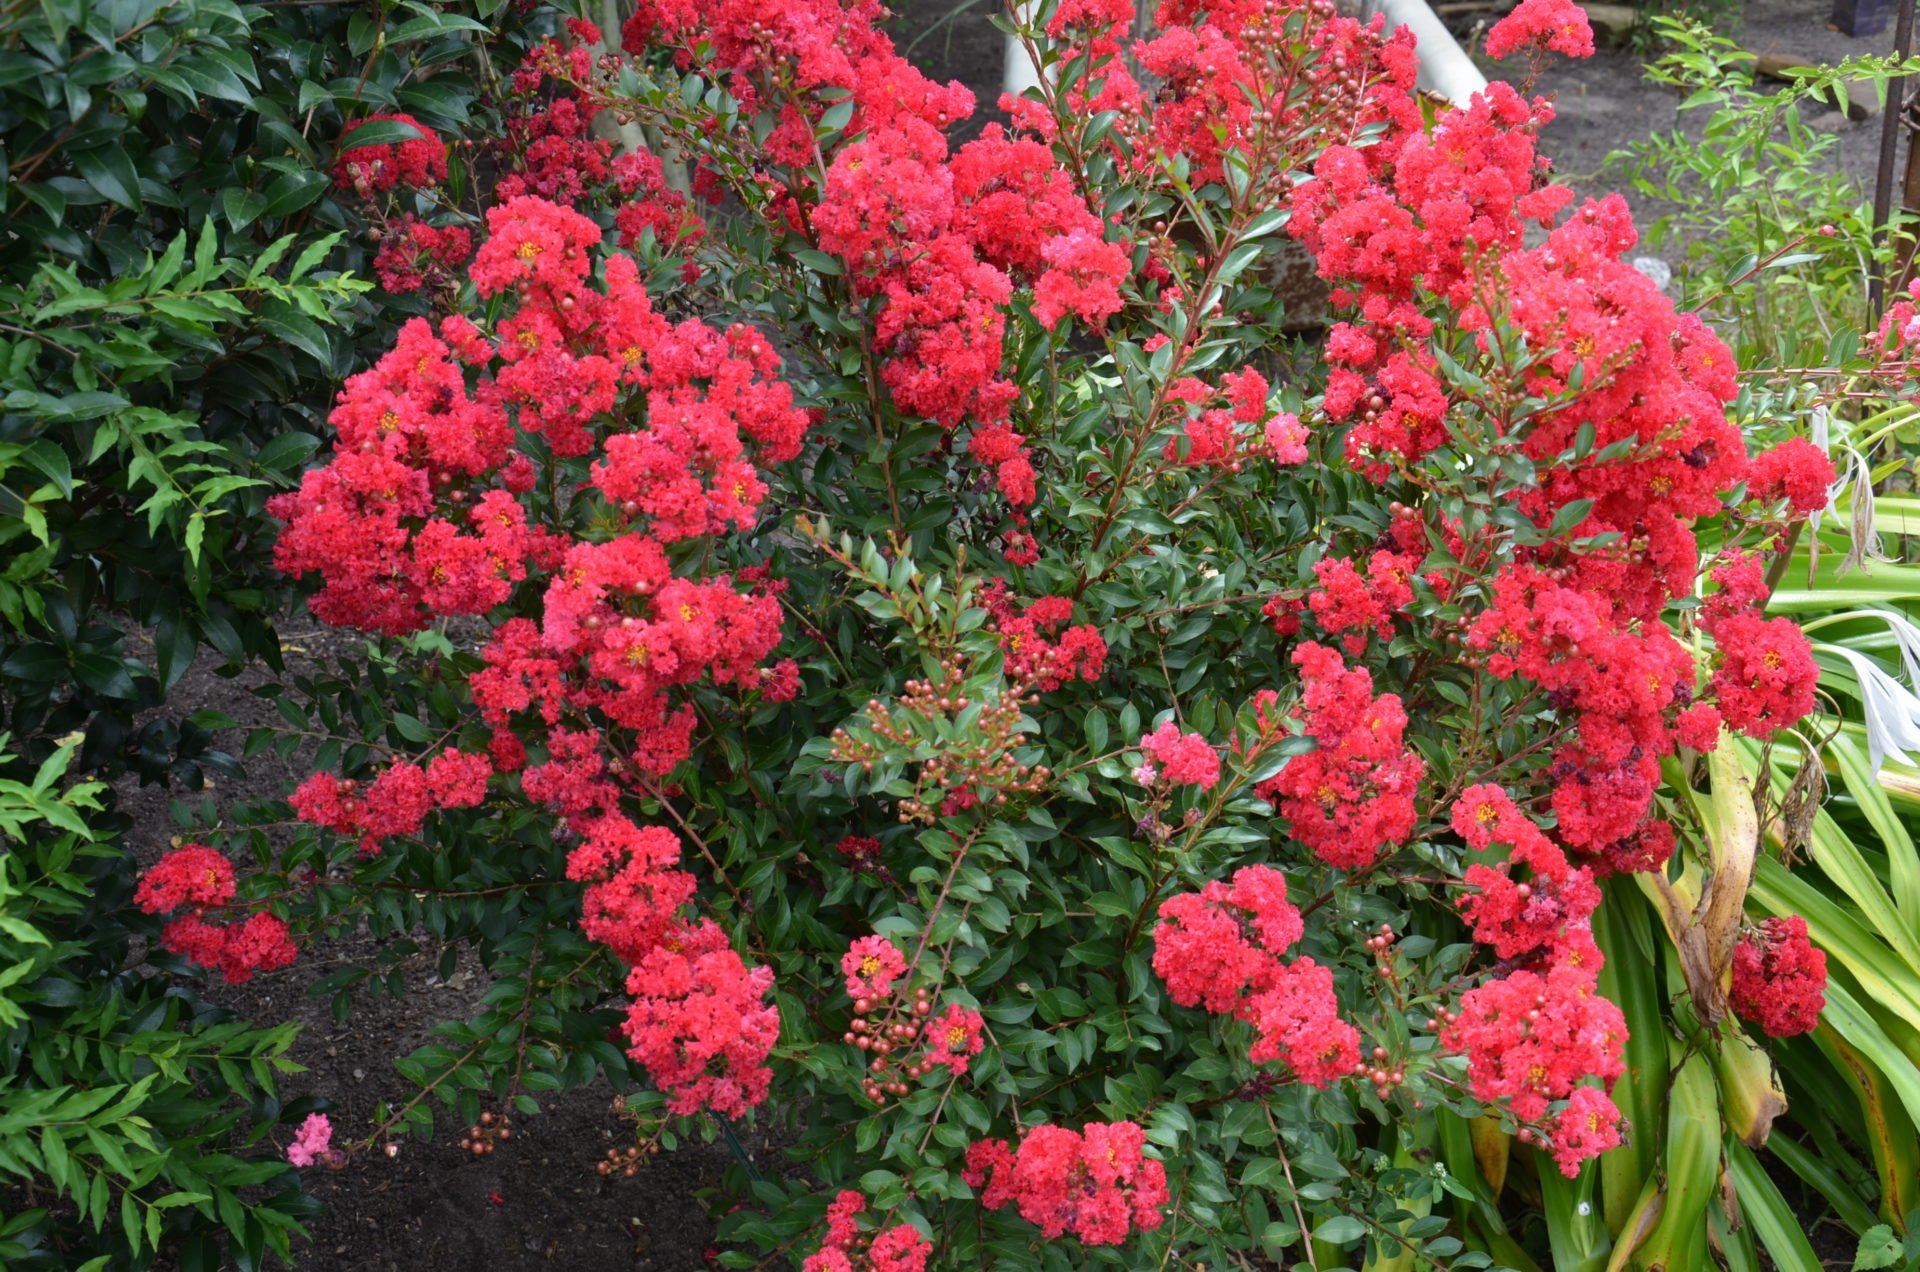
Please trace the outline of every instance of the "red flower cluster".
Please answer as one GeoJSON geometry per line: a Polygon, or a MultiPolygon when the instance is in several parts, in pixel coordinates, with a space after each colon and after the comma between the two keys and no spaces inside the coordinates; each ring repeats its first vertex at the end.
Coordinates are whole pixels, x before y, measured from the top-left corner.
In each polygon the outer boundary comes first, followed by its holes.
{"type": "Polygon", "coordinates": [[[706,1109],[733,1118],[765,1099],[773,1076],[765,1062],[779,1035],[779,1012],[764,1001],[773,987],[773,971],[764,967],[749,968],[727,944],[725,933],[708,919],[695,926],[675,929],[633,966],[626,986],[633,999],[624,1026],[631,1056],[643,1064],[668,1098],[668,1109],[678,1116],[706,1109]]]}
{"type": "Polygon", "coordinates": [[[1489,58],[1500,59],[1519,49],[1539,50],[1546,49],[1576,58],[1591,57],[1595,51],[1593,32],[1584,10],[1573,0],[1522,0],[1518,6],[1489,30],[1484,47],[1489,58]]]}
{"type": "Polygon", "coordinates": [[[1767,918],[1758,931],[1745,935],[1734,950],[1729,1001],[1734,1011],[1772,1037],[1786,1037],[1812,1031],[1824,1006],[1827,971],[1825,952],[1812,947],[1804,918],[1797,916],[1767,918]]]}
{"type": "Polygon", "coordinates": [[[1141,739],[1139,744],[1146,761],[1136,773],[1146,785],[1162,779],[1173,785],[1193,785],[1204,791],[1211,790],[1218,782],[1220,775],[1220,755],[1199,733],[1182,733],[1175,722],[1169,721],[1141,739]]]}
{"type": "Polygon", "coordinates": [[[1152,1231],[1164,1221],[1160,1209],[1170,1199],[1163,1165],[1142,1153],[1146,1135],[1135,1123],[1123,1121],[1109,1124],[1089,1123],[1078,1132],[1051,1125],[1034,1126],[1023,1135],[1016,1150],[998,1138],[976,1142],[968,1148],[963,1178],[971,1187],[981,1190],[981,1203],[991,1210],[1014,1204],[1023,1218],[1039,1226],[1048,1240],[1071,1232],[1088,1245],[1115,1245],[1124,1241],[1130,1230],[1152,1231]]]}
{"type": "Polygon", "coordinates": [[[472,235],[467,228],[456,225],[436,228],[409,213],[388,223],[380,239],[380,247],[374,263],[382,285],[388,292],[398,295],[427,288],[446,289],[456,285],[456,273],[472,256],[472,235]]]}
{"type": "Polygon", "coordinates": [[[1346,669],[1337,651],[1309,642],[1295,651],[1292,661],[1300,668],[1304,694],[1293,713],[1317,744],[1315,751],[1291,759],[1279,774],[1255,788],[1289,822],[1291,834],[1329,865],[1350,870],[1370,866],[1384,849],[1400,844],[1411,834],[1415,820],[1414,794],[1425,772],[1424,762],[1403,743],[1407,719],[1397,694],[1373,695],[1371,674],[1364,668],[1346,669]]]}
{"type": "Polygon", "coordinates": [[[384,838],[417,834],[433,810],[476,807],[483,802],[494,767],[487,755],[449,751],[437,755],[425,767],[403,760],[386,767],[362,792],[358,783],[325,772],[312,774],[289,798],[296,815],[302,820],[342,835],[358,836],[363,854],[375,854],[384,838]]]}
{"type": "Polygon", "coordinates": [[[1795,516],[1806,516],[1827,507],[1829,490],[1836,478],[1836,471],[1829,457],[1818,447],[1806,439],[1792,438],[1752,456],[1748,474],[1749,496],[1764,503],[1785,502],[1795,516]]]}
{"type": "Polygon", "coordinates": [[[898,1224],[873,1233],[862,1233],[857,1222],[866,1207],[866,1197],[857,1191],[843,1190],[829,1207],[827,1218],[828,1233],[821,1249],[803,1262],[801,1272],[923,1272],[934,1249],[930,1242],[911,1224],[898,1224]]]}
{"type": "MultiPolygon", "coordinates": [[[[1542,1121],[1555,1101],[1571,1099],[1585,1078],[1596,1078],[1608,1086],[1625,1070],[1621,1055],[1628,1031],[1618,1007],[1596,993],[1591,969],[1561,963],[1542,974],[1522,969],[1466,992],[1459,1011],[1446,1018],[1441,1037],[1445,1044],[1467,1055],[1469,1085],[1475,1097],[1486,1102],[1503,1101],[1522,1122],[1542,1121]]],[[[1595,1096],[1582,1096],[1581,1106],[1595,1112],[1595,1096]]],[[[1574,1161],[1561,1160],[1563,1172],[1578,1173],[1574,1161]]]]}
{"type": "Polygon", "coordinates": [[[1167,462],[1191,466],[1212,466],[1240,472],[1241,456],[1264,440],[1280,463],[1296,463],[1304,460],[1305,431],[1295,416],[1269,416],[1267,380],[1251,367],[1222,377],[1218,389],[1195,377],[1182,377],[1168,388],[1168,401],[1188,409],[1183,435],[1168,440],[1162,454],[1167,462]],[[1223,398],[1226,406],[1212,405],[1223,398]]]}
{"type": "Polygon", "coordinates": [[[188,912],[167,922],[160,941],[165,949],[203,967],[219,970],[230,984],[247,982],[256,972],[276,970],[292,963],[298,954],[285,922],[263,910],[237,923],[220,924],[207,921],[209,913],[227,907],[237,894],[233,865],[220,853],[202,844],[190,844],[168,852],[144,872],[135,892],[135,904],[146,914],[161,915],[185,908],[188,912]]]}
{"type": "Polygon", "coordinates": [[[402,186],[418,188],[436,185],[448,176],[446,142],[410,114],[376,114],[350,124],[341,137],[334,171],[337,186],[365,196],[402,186]],[[386,143],[354,142],[354,135],[367,125],[384,123],[399,125],[418,134],[386,143]]]}
{"type": "Polygon", "coordinates": [[[949,1003],[942,1014],[930,1022],[925,1032],[929,1041],[926,1059],[929,1064],[945,1066],[956,1076],[967,1073],[972,1057],[979,1054],[983,1048],[984,1019],[979,1013],[955,1003],[949,1003]]]}
{"type": "Polygon", "coordinates": [[[780,120],[765,144],[769,157],[789,170],[764,210],[785,225],[809,231],[822,249],[844,260],[855,295],[877,303],[873,340],[882,357],[881,377],[898,408],[954,428],[970,416],[976,428],[970,449],[995,471],[1001,491],[1017,507],[1033,502],[1033,475],[1022,441],[1006,424],[1016,388],[1001,377],[1007,304],[1016,284],[1033,288],[1033,313],[1050,328],[1070,314],[1097,326],[1124,304],[1118,289],[1131,268],[1128,250],[1105,239],[1105,229],[1045,144],[994,127],[952,154],[944,131],[973,112],[973,97],[957,84],[937,86],[899,56],[877,27],[877,5],[815,0],[770,7],[755,0],[725,0],[717,4],[660,0],[642,5],[623,33],[625,48],[639,56],[660,42],[674,48],[685,65],[702,58],[730,76],[730,87],[745,109],[777,108],[780,120]],[[825,91],[851,85],[852,113],[821,177],[816,177],[815,129],[834,103],[825,91]],[[779,102],[762,102],[762,72],[782,90],[779,102]]]}
{"type": "Polygon", "coordinates": [[[1003,579],[995,579],[980,592],[979,603],[988,611],[1005,655],[1007,681],[1051,692],[1075,680],[1094,682],[1104,674],[1108,648],[1097,627],[1090,624],[1071,625],[1073,602],[1067,597],[1039,597],[1024,605],[1009,595],[1003,579]]]}
{"type": "Polygon", "coordinates": [[[1473,849],[1484,852],[1505,846],[1508,857],[1497,865],[1475,861],[1465,872],[1465,884],[1476,890],[1463,898],[1459,906],[1477,941],[1490,946],[1500,959],[1522,964],[1570,962],[1599,972],[1599,954],[1591,936],[1590,921],[1602,898],[1589,870],[1570,865],[1565,855],[1497,785],[1468,787],[1453,807],[1452,826],[1473,849]]]}
{"type": "Polygon", "coordinates": [[[1420,556],[1378,549],[1368,558],[1364,576],[1349,558],[1328,558],[1315,563],[1314,572],[1318,587],[1308,595],[1307,605],[1326,634],[1340,637],[1342,647],[1351,658],[1364,654],[1370,632],[1385,640],[1392,636],[1394,616],[1414,598],[1410,579],[1420,566],[1420,556]]]}
{"type": "Polygon", "coordinates": [[[584,842],[570,855],[568,877],[586,883],[582,927],[633,965],[628,1031],[633,1053],[683,1112],[703,1107],[733,1115],[764,1097],[778,1014],[764,1003],[772,974],[745,966],[710,922],[690,927],[678,915],[695,891],[671,832],[636,827],[617,811],[623,792],[639,792],[689,755],[694,714],[673,695],[701,679],[778,699],[797,690],[797,669],[760,666],[780,639],[779,586],[761,574],[687,579],[672,572],[663,544],[750,526],[766,489],[755,466],[795,458],[807,425],[765,339],[745,326],[721,332],[693,319],[673,324],[654,311],[633,258],[603,251],[595,222],[545,199],[522,194],[495,207],[469,273],[481,296],[503,298],[491,333],[460,317],[407,323],[393,352],[349,382],[331,419],[341,438],[336,456],[272,506],[287,525],[275,549],[281,569],[322,577],[311,607],[325,621],[405,634],[448,614],[498,615],[509,602],[537,602],[540,616],[501,618],[469,690],[494,734],[487,754],[444,753],[425,766],[403,761],[385,768],[364,791],[327,773],[313,776],[293,798],[300,817],[376,848],[385,836],[417,833],[431,810],[478,805],[495,770],[520,773],[521,791],[572,819],[584,842]],[[571,498],[597,507],[576,539],[542,529],[527,512],[538,470],[516,442],[537,433],[556,457],[599,456],[571,498]],[[615,423],[612,412],[644,397],[645,412],[615,423]]]}
{"type": "Polygon", "coordinates": [[[1199,1006],[1218,1014],[1232,1014],[1254,1026],[1257,1035],[1249,1057],[1256,1064],[1283,1060],[1298,1081],[1323,1088],[1359,1066],[1359,1034],[1340,1017],[1330,970],[1306,956],[1284,964],[1279,957],[1301,937],[1304,928],[1299,911],[1287,900],[1286,876],[1270,867],[1255,865],[1237,869],[1230,884],[1210,880],[1199,893],[1175,894],[1161,905],[1154,933],[1154,968],[1167,984],[1169,996],[1180,1006],[1199,1006]]]}
{"type": "Polygon", "coordinates": [[[1622,1142],[1619,1110],[1605,1093],[1591,1086],[1575,1087],[1564,1108],[1555,1116],[1550,1129],[1552,1155],[1561,1172],[1568,1178],[1577,1178],[1582,1162],[1596,1157],[1622,1142]]]}
{"type": "Polygon", "coordinates": [[[706,1108],[734,1117],[764,1098],[772,1076],[764,1062],[778,1036],[778,1013],[763,1001],[773,982],[768,968],[747,969],[718,926],[705,918],[690,926],[680,915],[697,888],[695,877],[681,869],[679,836],[662,827],[640,827],[616,813],[583,822],[583,840],[567,857],[567,879],[588,884],[582,900],[582,928],[590,938],[603,943],[632,968],[627,987],[634,998],[625,1025],[632,1056],[646,1066],[678,1114],[706,1108]]]}
{"type": "MultiPolygon", "coordinates": [[[[437,334],[421,319],[407,325],[394,352],[349,383],[333,416],[343,451],[272,507],[288,524],[275,549],[282,570],[319,573],[325,584],[311,606],[325,621],[395,632],[418,630],[438,615],[488,612],[507,601],[521,581],[546,575],[544,622],[516,619],[502,625],[473,684],[476,702],[497,726],[530,711],[551,724],[568,711],[596,711],[631,734],[634,762],[643,772],[662,773],[686,755],[691,719],[669,702],[670,689],[702,679],[775,694],[791,687],[792,679],[757,666],[779,640],[779,608],[769,589],[741,590],[725,574],[704,582],[672,577],[660,543],[750,525],[765,489],[753,465],[792,459],[807,426],[764,338],[742,326],[721,334],[695,320],[672,325],[653,311],[631,258],[608,256],[602,288],[589,279],[601,231],[586,218],[539,199],[521,196],[489,211],[490,236],[473,261],[472,276],[482,295],[512,295],[492,341],[460,319],[449,319],[437,334]],[[596,422],[627,392],[648,397],[645,426],[608,436],[592,477],[611,517],[630,531],[605,543],[566,541],[529,524],[521,497],[533,481],[532,465],[511,447],[517,432],[540,433],[561,456],[591,453],[596,422]],[[470,391],[460,363],[494,370],[470,391]]],[[[579,764],[546,782],[578,789],[579,764]]],[[[567,811],[605,805],[590,798],[567,811]]]]}

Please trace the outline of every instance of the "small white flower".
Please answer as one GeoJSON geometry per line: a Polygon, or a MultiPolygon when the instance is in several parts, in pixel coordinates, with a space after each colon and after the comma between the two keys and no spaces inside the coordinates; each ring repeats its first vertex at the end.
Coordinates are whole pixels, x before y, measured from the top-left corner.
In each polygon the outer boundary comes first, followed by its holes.
{"type": "Polygon", "coordinates": [[[1592,1213],[1592,1209],[1591,1204],[1585,1201],[1581,1201],[1577,1206],[1577,1214],[1582,1217],[1586,1217],[1592,1213]]]}

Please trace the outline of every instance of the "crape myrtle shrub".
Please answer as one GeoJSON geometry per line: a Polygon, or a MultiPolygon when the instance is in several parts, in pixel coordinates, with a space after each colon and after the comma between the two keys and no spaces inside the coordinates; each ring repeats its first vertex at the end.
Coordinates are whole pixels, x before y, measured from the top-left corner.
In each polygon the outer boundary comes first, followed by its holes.
{"type": "MultiPolygon", "coordinates": [[[[1622,200],[1579,201],[1535,151],[1552,106],[1499,84],[1462,109],[1434,112],[1413,94],[1413,48],[1314,3],[1164,4],[1137,35],[1130,0],[1041,4],[1022,34],[1047,75],[1003,127],[955,149],[945,134],[975,103],[896,56],[871,3],[642,3],[614,50],[577,20],[513,74],[517,154],[481,224],[412,228],[384,283],[430,304],[338,398],[331,455],[275,503],[278,565],[313,582],[312,613],[379,639],[285,697],[289,735],[324,739],[317,771],[290,798],[302,832],[281,851],[245,819],[219,827],[259,868],[195,845],[162,860],[141,887],[172,951],[235,979],[297,958],[296,943],[365,920],[407,949],[474,944],[495,982],[481,1014],[398,1063],[420,1091],[364,1130],[303,1126],[296,1161],[386,1150],[452,1105],[473,1153],[513,1152],[512,1117],[604,1073],[636,1135],[597,1169],[630,1177],[648,1151],[776,1118],[797,1137],[778,1179],[749,1168],[723,1230],[731,1266],[785,1259],[811,1269],[1111,1265],[1375,1256],[1470,1266],[1432,1150],[1483,1117],[1518,1134],[1515,1172],[1571,1175],[1630,1132],[1609,1096],[1629,1027],[1598,989],[1601,885],[1709,849],[1671,786],[1734,734],[1768,740],[1810,708],[1816,668],[1796,627],[1763,614],[1775,552],[1826,495],[1833,469],[1804,441],[1752,455],[1726,416],[1736,370],[1720,339],[1621,260],[1635,236],[1622,200]],[[1291,239],[1312,254],[1340,312],[1313,374],[1292,379],[1266,267],[1291,239]],[[661,153],[595,139],[592,117],[648,131],[661,153]]],[[[1790,920],[1715,949],[1696,1013],[1790,1034],[1819,1012],[1825,966],[1790,920]]],[[[1528,0],[1493,33],[1508,54],[1591,51],[1577,8],[1528,0]]],[[[433,187],[439,154],[400,145],[362,184],[433,187]]],[[[375,968],[326,977],[343,1005],[375,968]]]]}

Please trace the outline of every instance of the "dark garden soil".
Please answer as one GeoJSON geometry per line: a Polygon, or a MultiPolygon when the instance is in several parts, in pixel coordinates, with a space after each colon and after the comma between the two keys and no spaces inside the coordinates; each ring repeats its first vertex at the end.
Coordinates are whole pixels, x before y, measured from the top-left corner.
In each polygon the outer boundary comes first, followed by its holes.
{"type": "MultiPolygon", "coordinates": [[[[358,1155],[340,1172],[309,1171],[309,1185],[327,1207],[297,1248],[299,1267],[344,1272],[494,1272],[561,1267],[577,1272],[641,1269],[686,1272],[705,1266],[713,1229],[709,1200],[733,1158],[722,1148],[693,1147],[651,1159],[633,1179],[603,1179],[592,1168],[627,1127],[608,1109],[613,1092],[598,1086],[546,1102],[546,1113],[517,1121],[515,1138],[488,1158],[475,1158],[454,1146],[460,1130],[443,1122],[435,1143],[406,1140],[393,1160],[376,1151],[358,1155]]],[[[308,996],[307,989],[336,968],[378,958],[372,940],[358,936],[306,951],[297,966],[238,988],[208,985],[210,997],[252,1021],[298,1020],[303,1028],[293,1054],[308,1070],[287,1080],[287,1094],[328,1097],[340,1139],[366,1134],[377,1102],[410,1094],[390,1063],[422,1043],[435,1021],[468,1017],[487,983],[463,967],[446,983],[436,979],[431,953],[402,960],[408,990],[400,997],[366,993],[346,1023],[335,1022],[327,998],[308,996]]],[[[1673,98],[1642,83],[1635,53],[1610,50],[1585,63],[1558,65],[1542,86],[1556,95],[1560,114],[1548,144],[1563,172],[1595,191],[1602,159],[1615,146],[1674,124],[1673,98]]],[[[1002,38],[986,19],[993,1],[907,0],[898,26],[902,44],[917,39],[912,57],[941,80],[958,79],[974,90],[982,108],[969,133],[994,116],[1002,71],[1002,38]]],[[[1749,5],[1741,33],[1750,47],[1821,59],[1880,50],[1889,40],[1855,41],[1828,31],[1816,0],[1761,0],[1749,5]]],[[[264,681],[257,673],[227,680],[200,666],[177,689],[176,704],[225,712],[246,726],[278,719],[270,704],[249,691],[264,681]]],[[[128,843],[143,862],[152,861],[176,833],[165,792],[128,786],[120,798],[136,822],[128,843]]],[[[264,757],[249,763],[243,779],[223,779],[210,794],[217,803],[277,797],[302,775],[264,757]]],[[[1878,142],[1878,119],[1841,126],[1843,165],[1857,178],[1870,181],[1878,142]]],[[[289,663],[308,662],[344,637],[295,622],[286,633],[289,663]]],[[[236,730],[222,741],[237,752],[245,734],[236,730]]],[[[1843,1267],[1850,1250],[1831,1251],[1843,1267]]]]}

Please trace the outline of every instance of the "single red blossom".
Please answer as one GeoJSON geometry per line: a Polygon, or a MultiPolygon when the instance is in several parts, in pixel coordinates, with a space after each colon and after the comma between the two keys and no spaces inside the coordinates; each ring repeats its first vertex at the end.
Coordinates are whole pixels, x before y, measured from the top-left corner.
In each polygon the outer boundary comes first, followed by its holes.
{"type": "Polygon", "coordinates": [[[979,1054],[983,1047],[984,1019],[979,1013],[955,1003],[949,1003],[943,1013],[932,1020],[926,1034],[932,1041],[926,1054],[927,1063],[947,1066],[955,1076],[967,1073],[971,1057],[979,1054]]]}
{"type": "Polygon", "coordinates": [[[1713,632],[1720,660],[1708,687],[1727,727],[1751,737],[1766,739],[1812,710],[1819,669],[1813,657],[1808,638],[1791,618],[1766,619],[1752,612],[1727,618],[1716,623],[1713,632]]]}
{"type": "Polygon", "coordinates": [[[233,899],[236,889],[234,868],[230,860],[217,850],[195,843],[169,851],[143,873],[135,892],[134,902],[145,914],[158,915],[184,908],[200,911],[223,906],[233,899]]]}
{"type": "Polygon", "coordinates": [[[1791,438],[1754,455],[1749,460],[1748,483],[1750,496],[1763,502],[1776,503],[1784,500],[1795,515],[1805,516],[1825,508],[1828,502],[1828,493],[1836,478],[1835,466],[1821,449],[1806,439],[1791,438]]]}
{"type": "Polygon", "coordinates": [[[846,989],[849,996],[856,999],[884,999],[891,993],[894,982],[908,971],[905,959],[887,937],[871,935],[854,941],[842,960],[842,969],[846,978],[846,989]]]}
{"type": "Polygon", "coordinates": [[[1605,1093],[1595,1087],[1583,1085],[1573,1091],[1565,1107],[1555,1115],[1551,1130],[1552,1155],[1562,1174],[1571,1179],[1577,1177],[1583,1163],[1622,1143],[1620,1110],[1605,1093]]]}
{"type": "Polygon", "coordinates": [[[445,142],[413,116],[403,113],[376,114],[350,124],[341,136],[339,154],[334,170],[337,186],[364,194],[389,190],[398,186],[431,187],[446,179],[448,149],[445,142]],[[380,123],[393,124],[417,134],[388,143],[354,143],[354,135],[366,126],[380,123]]]}

